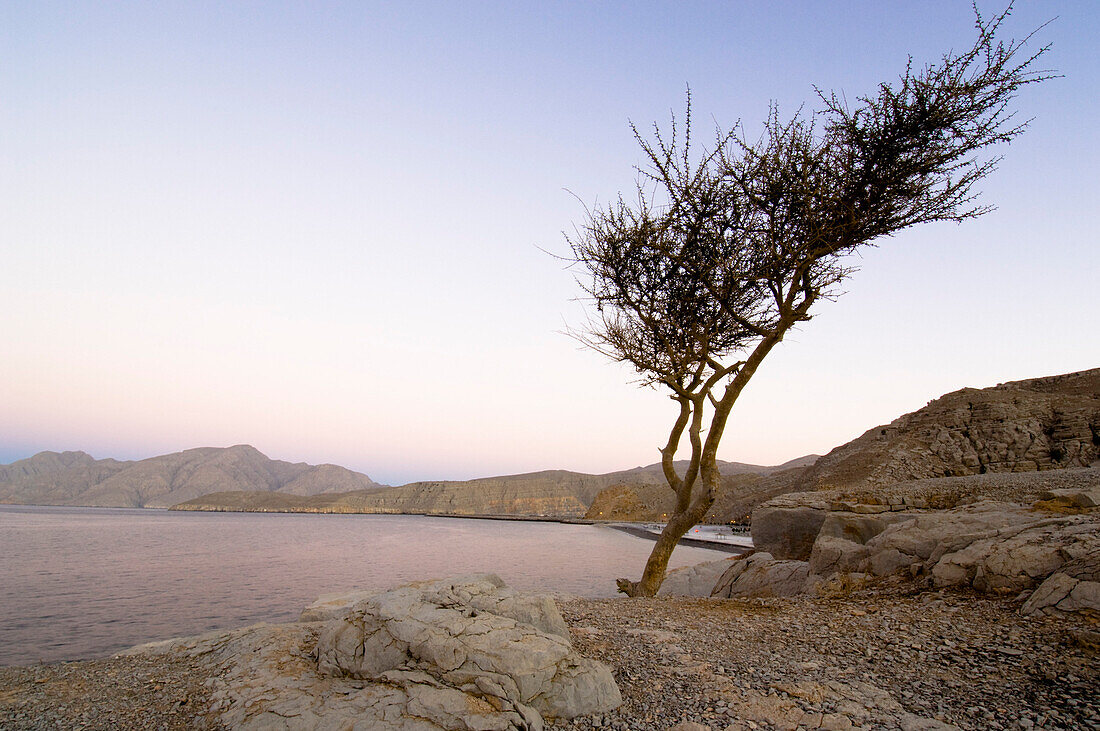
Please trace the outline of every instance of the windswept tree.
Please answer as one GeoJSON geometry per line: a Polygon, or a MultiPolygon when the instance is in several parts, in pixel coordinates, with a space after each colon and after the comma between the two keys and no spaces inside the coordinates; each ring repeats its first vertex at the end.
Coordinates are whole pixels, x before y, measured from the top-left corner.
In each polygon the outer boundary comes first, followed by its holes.
{"type": "Polygon", "coordinates": [[[1027,124],[1016,119],[1011,104],[1021,87],[1050,78],[1036,63],[1047,49],[1024,53],[1028,40],[1003,42],[994,38],[1011,9],[988,21],[976,12],[977,40],[971,49],[916,71],[911,63],[897,81],[849,104],[838,94],[818,92],[820,110],[783,118],[774,105],[757,141],[749,141],[742,131],[718,132],[714,149],[692,156],[690,107],[680,131],[674,118],[669,134],[656,127],[651,139],[631,127],[647,161],[639,171],[637,198],[591,211],[568,242],[593,309],[586,329],[575,334],[590,348],[635,368],[643,385],[667,389],[679,408],[666,444],[660,449],[664,474],[676,504],[639,581],[618,580],[619,590],[631,596],[653,596],[663,581],[671,553],[680,538],[707,515],[720,484],[716,455],[734,404],[765,358],[794,326],[809,320],[814,303],[840,294],[837,285],[852,272],[845,256],[907,227],[931,221],[964,221],[990,210],[977,203],[977,184],[995,169],[1000,159],[993,148],[1020,135],[1027,124]],[[690,451],[687,468],[678,472],[673,461],[685,438],[690,451]]]}

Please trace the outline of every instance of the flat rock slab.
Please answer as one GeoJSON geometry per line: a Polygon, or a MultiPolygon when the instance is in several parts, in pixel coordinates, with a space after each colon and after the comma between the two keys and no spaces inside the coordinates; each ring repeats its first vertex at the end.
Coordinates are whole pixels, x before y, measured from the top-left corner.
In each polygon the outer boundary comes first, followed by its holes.
{"type": "Polygon", "coordinates": [[[372,592],[352,603],[335,596],[326,597],[305,617],[336,615],[326,620],[251,627],[138,646],[127,654],[179,654],[196,660],[217,676],[212,689],[211,719],[233,729],[376,729],[380,731],[536,731],[544,727],[543,715],[560,718],[609,711],[621,704],[621,696],[608,667],[575,653],[557,606],[549,597],[518,595],[489,573],[442,581],[424,582],[385,592],[372,592]]]}

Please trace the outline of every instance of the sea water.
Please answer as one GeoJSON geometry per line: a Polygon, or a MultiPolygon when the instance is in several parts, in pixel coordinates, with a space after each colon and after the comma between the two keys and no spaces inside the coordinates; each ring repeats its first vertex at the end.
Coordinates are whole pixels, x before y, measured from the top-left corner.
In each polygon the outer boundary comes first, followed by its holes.
{"type": "MultiPolygon", "coordinates": [[[[638,578],[653,543],[604,526],[415,516],[175,512],[164,510],[19,506],[0,506],[0,666],[105,656],[134,644],[258,622],[290,622],[319,594],[359,589],[386,588],[410,581],[487,571],[497,573],[509,585],[520,590],[597,597],[614,596],[616,577],[638,578]]],[[[729,556],[718,551],[682,546],[673,553],[671,568],[729,556]]]]}

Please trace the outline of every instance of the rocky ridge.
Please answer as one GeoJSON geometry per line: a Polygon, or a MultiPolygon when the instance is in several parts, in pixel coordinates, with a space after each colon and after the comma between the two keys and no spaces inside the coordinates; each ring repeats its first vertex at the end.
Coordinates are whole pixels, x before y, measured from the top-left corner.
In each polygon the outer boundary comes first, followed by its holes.
{"type": "MultiPolygon", "coordinates": [[[[800,459],[766,472],[726,474],[722,475],[716,500],[704,522],[712,524],[746,523],[753,509],[773,497],[792,491],[799,478],[817,458],[815,454],[800,459]]],[[[584,517],[588,519],[642,522],[663,522],[674,508],[676,499],[664,481],[658,484],[617,484],[601,491],[595,498],[584,517]]]]}
{"type": "Polygon", "coordinates": [[[922,409],[902,416],[886,425],[875,427],[856,439],[831,451],[799,476],[793,487],[798,491],[859,486],[871,488],[920,479],[1010,472],[1025,472],[1088,466],[1100,457],[1100,368],[1061,375],[1010,382],[984,389],[965,388],[935,399],[922,409]]]}
{"type": "MultiPolygon", "coordinates": [[[[596,475],[558,470],[461,481],[416,482],[401,486],[365,491],[309,496],[297,499],[269,493],[243,492],[208,494],[179,504],[175,509],[212,511],[241,510],[284,512],[443,514],[450,515],[511,515],[532,517],[581,518],[593,513],[592,505],[601,495],[621,489],[663,496],[668,492],[657,464],[611,473],[596,475]]],[[[727,479],[737,482],[751,481],[780,468],[721,462],[720,467],[727,479]]],[[[794,462],[813,461],[811,456],[794,462]]]]}
{"type": "MultiPolygon", "coordinates": [[[[313,465],[271,460],[247,444],[228,448],[198,448],[139,461],[97,460],[83,452],[43,452],[8,465],[0,465],[0,503],[114,507],[169,507],[178,505],[187,510],[232,511],[552,516],[568,518],[583,517],[598,493],[613,484],[629,484],[641,489],[662,479],[659,464],[599,475],[556,470],[461,481],[416,482],[394,487],[377,484],[367,476],[333,464],[313,465]]],[[[724,474],[752,478],[782,468],[723,462],[719,465],[724,474]]]]}

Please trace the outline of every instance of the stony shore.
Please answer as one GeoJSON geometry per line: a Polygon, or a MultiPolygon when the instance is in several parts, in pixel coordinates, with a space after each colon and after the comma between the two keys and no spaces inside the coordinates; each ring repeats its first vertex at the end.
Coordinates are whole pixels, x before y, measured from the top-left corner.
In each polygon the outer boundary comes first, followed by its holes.
{"type": "Polygon", "coordinates": [[[1100,729],[1100,627],[1077,619],[1020,617],[1016,601],[961,592],[913,592],[909,585],[889,582],[843,597],[798,597],[727,600],[671,598],[565,601],[561,606],[580,652],[614,666],[625,704],[615,712],[596,719],[580,719],[561,728],[665,729],[686,721],[721,730],[823,728],[933,729],[947,723],[963,729],[1100,729]]]}
{"type": "Polygon", "coordinates": [[[68,729],[153,729],[171,731],[199,728],[218,728],[207,723],[204,718],[207,672],[186,658],[160,657],[126,657],[19,667],[0,667],[0,729],[11,730],[68,729]]]}
{"type": "MultiPolygon", "coordinates": [[[[887,580],[846,595],[721,600],[677,598],[595,600],[563,597],[559,603],[578,651],[611,666],[625,702],[613,712],[551,725],[547,728],[672,729],[772,729],[827,728],[933,729],[954,726],[964,729],[1100,729],[1100,626],[1085,617],[1021,617],[1017,600],[959,592],[916,591],[911,585],[887,580]]],[[[82,728],[156,729],[219,728],[204,715],[211,671],[172,654],[0,669],[0,729],[82,728]]]]}

